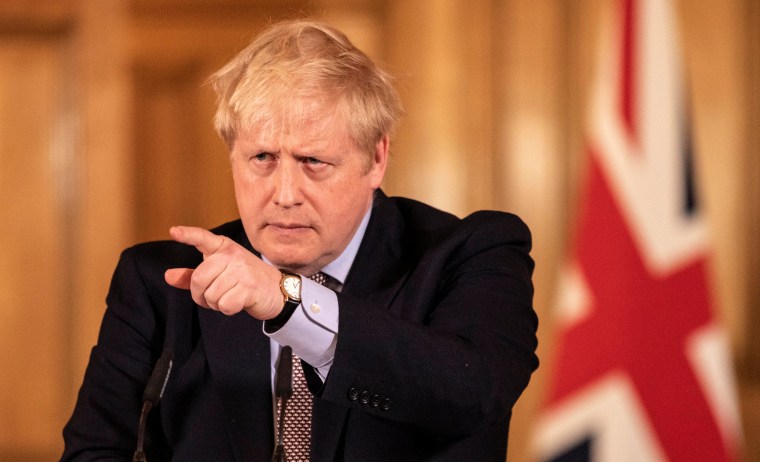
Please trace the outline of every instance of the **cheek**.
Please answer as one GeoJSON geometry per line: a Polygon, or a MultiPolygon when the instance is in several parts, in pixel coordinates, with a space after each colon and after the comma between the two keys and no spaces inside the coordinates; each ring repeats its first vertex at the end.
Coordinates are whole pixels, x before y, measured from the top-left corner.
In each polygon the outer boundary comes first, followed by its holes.
{"type": "Polygon", "coordinates": [[[243,175],[235,174],[233,171],[233,183],[236,202],[241,215],[249,214],[256,211],[257,205],[260,201],[260,196],[263,188],[259,184],[258,188],[255,182],[243,175]]]}
{"type": "Polygon", "coordinates": [[[367,186],[356,182],[348,182],[334,188],[322,189],[321,193],[318,200],[320,205],[320,215],[324,218],[325,224],[334,229],[342,229],[346,228],[351,229],[357,225],[364,215],[371,201],[372,194],[372,190],[367,188],[367,186]]]}
{"type": "Polygon", "coordinates": [[[245,200],[248,195],[247,192],[250,189],[248,185],[245,181],[241,179],[239,175],[233,174],[233,181],[234,191],[237,203],[241,205],[245,200]]]}
{"type": "Polygon", "coordinates": [[[238,200],[242,191],[246,186],[246,182],[244,172],[241,172],[239,167],[236,162],[233,161],[231,167],[233,183],[234,191],[238,200]]]}

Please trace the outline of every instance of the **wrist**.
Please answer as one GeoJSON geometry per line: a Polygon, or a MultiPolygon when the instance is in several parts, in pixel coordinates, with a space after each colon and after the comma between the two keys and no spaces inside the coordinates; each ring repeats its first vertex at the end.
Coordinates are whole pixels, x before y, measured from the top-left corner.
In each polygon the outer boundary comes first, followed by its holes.
{"type": "Polygon", "coordinates": [[[266,332],[273,332],[281,328],[291,317],[301,302],[301,276],[297,274],[284,270],[280,270],[280,278],[279,285],[283,300],[280,310],[271,318],[265,321],[264,328],[266,332]]]}
{"type": "Polygon", "coordinates": [[[278,330],[283,327],[292,316],[295,311],[297,304],[296,306],[290,305],[285,305],[280,311],[278,315],[271,319],[265,320],[264,325],[265,331],[268,333],[274,332],[278,330]]]}

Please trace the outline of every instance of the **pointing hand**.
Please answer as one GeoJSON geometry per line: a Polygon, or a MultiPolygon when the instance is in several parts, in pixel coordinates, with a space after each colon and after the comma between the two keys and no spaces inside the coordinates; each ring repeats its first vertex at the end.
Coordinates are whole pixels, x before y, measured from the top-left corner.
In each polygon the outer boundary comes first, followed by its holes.
{"type": "Polygon", "coordinates": [[[255,255],[229,238],[212,233],[204,228],[177,226],[170,229],[171,238],[178,242],[196,247],[203,255],[203,261],[196,269],[184,268],[173,268],[166,271],[165,280],[171,286],[190,291],[193,299],[200,306],[219,311],[227,315],[233,315],[243,310],[255,318],[263,320],[274,318],[283,308],[283,296],[279,288],[281,274],[279,270],[263,261],[255,255]]]}

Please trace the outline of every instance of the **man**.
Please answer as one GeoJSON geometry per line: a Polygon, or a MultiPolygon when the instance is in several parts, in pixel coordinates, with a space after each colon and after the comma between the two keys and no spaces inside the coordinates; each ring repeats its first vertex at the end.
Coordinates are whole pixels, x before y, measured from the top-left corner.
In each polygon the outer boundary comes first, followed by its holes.
{"type": "MultiPolygon", "coordinates": [[[[505,460],[510,411],[538,364],[535,354],[537,319],[532,308],[530,232],[517,217],[505,213],[478,212],[462,220],[412,200],[386,197],[379,189],[388,160],[389,138],[402,109],[388,77],[337,30],[319,22],[292,22],[273,25],[211,79],[219,100],[215,126],[228,145],[240,219],[211,231],[189,227],[171,228],[172,241],[142,244],[125,251],[114,274],[98,344],[94,347],[75,411],[64,431],[66,448],[63,460],[129,460],[135,450],[143,391],[160,352],[171,349],[175,361],[161,401],[146,423],[145,446],[148,460],[269,461],[278,440],[273,390],[282,345],[290,345],[295,356],[294,380],[308,381],[307,401],[311,408],[305,436],[285,441],[285,451],[292,460],[302,445],[311,461],[422,461],[505,460]],[[308,278],[317,274],[329,274],[328,288],[308,278]]],[[[285,416],[286,426],[301,418],[285,416]]]]}

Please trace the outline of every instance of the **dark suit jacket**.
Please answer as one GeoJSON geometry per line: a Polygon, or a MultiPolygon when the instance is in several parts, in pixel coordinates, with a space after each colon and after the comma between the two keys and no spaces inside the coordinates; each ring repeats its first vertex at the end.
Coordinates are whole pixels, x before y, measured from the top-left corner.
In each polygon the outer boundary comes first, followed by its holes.
{"type": "MultiPolygon", "coordinates": [[[[537,319],[532,308],[530,233],[516,216],[495,212],[477,212],[462,220],[409,199],[389,198],[378,192],[368,228],[339,299],[339,333],[333,366],[326,381],[314,400],[312,461],[504,461],[511,409],[539,363],[535,355],[537,319]]],[[[261,323],[244,312],[231,317],[196,306],[188,292],[169,287],[162,278],[166,268],[198,266],[202,257],[194,248],[172,242],[153,242],[126,249],[115,272],[97,345],[93,349],[73,416],[64,430],[65,460],[132,460],[142,394],[153,365],[164,347],[173,348],[175,363],[162,400],[149,416],[147,444],[149,461],[269,461],[274,442],[269,340],[262,332],[261,323]]],[[[251,249],[240,221],[213,230],[251,249]]]]}

